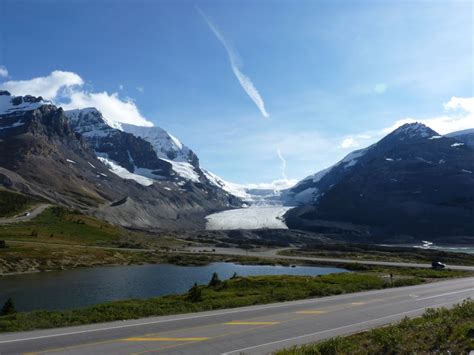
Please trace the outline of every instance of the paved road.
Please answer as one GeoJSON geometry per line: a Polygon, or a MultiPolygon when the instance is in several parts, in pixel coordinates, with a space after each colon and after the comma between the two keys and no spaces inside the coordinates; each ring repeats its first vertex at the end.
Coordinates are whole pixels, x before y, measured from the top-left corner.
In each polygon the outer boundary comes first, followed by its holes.
{"type": "MultiPolygon", "coordinates": [[[[248,251],[243,249],[231,248],[193,247],[186,250],[191,251],[198,251],[201,253],[216,254],[240,256],[252,256],[261,258],[276,259],[297,260],[336,263],[352,263],[370,265],[404,267],[431,268],[431,264],[396,262],[389,262],[370,260],[347,259],[337,258],[306,257],[281,255],[277,253],[283,250],[287,250],[290,248],[280,249],[271,249],[264,251],[248,251]],[[213,248],[215,251],[211,252],[213,248]]],[[[457,270],[474,271],[474,266],[454,265],[448,265],[449,269],[457,270]]]]}
{"type": "Polygon", "coordinates": [[[44,247],[59,248],[73,248],[88,249],[111,250],[131,252],[154,252],[154,249],[148,249],[126,248],[115,247],[97,246],[91,245],[71,244],[59,243],[30,241],[20,240],[14,240],[6,239],[8,244],[31,245],[40,245],[44,247]]]}
{"type": "Polygon", "coordinates": [[[312,342],[329,337],[357,332],[362,330],[400,320],[406,316],[418,316],[428,307],[450,306],[474,295],[474,278],[464,278],[416,286],[381,290],[298,301],[174,316],[158,317],[86,326],[29,332],[4,334],[0,336],[0,354],[7,354],[31,352],[41,354],[233,354],[265,354],[284,347],[312,342]]]}
{"type": "Polygon", "coordinates": [[[0,225],[3,224],[8,224],[20,222],[30,220],[34,218],[43,212],[44,210],[53,205],[47,204],[40,204],[35,206],[29,210],[15,216],[6,218],[0,218],[0,225]]]}

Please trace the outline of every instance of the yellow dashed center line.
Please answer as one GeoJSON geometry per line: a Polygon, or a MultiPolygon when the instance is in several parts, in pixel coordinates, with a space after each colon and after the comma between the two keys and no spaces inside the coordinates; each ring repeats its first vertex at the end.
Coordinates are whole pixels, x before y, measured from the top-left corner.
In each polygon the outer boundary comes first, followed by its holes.
{"type": "Polygon", "coordinates": [[[280,322],[264,321],[230,321],[232,322],[227,322],[222,324],[229,325],[271,325],[280,324],[280,322]]]}
{"type": "Polygon", "coordinates": [[[211,338],[205,337],[178,337],[174,338],[170,337],[157,337],[153,338],[139,337],[134,337],[130,338],[121,339],[122,341],[139,342],[148,342],[146,341],[155,342],[183,342],[181,341],[187,342],[191,341],[193,342],[200,341],[204,341],[209,339],[211,338]]]}
{"type": "Polygon", "coordinates": [[[294,312],[297,314],[323,314],[328,313],[328,311],[316,310],[303,310],[305,311],[300,311],[294,312]]]}
{"type": "MultiPolygon", "coordinates": [[[[88,343],[59,348],[55,348],[47,350],[30,353],[28,354],[42,354],[52,352],[62,351],[86,347],[95,345],[99,345],[117,342],[118,341],[151,341],[149,342],[156,341],[171,341],[180,342],[182,343],[165,347],[160,349],[171,348],[194,342],[204,341],[228,335],[232,333],[226,333],[216,337],[208,338],[203,337],[199,338],[166,338],[162,337],[156,338],[151,337],[154,335],[160,335],[168,333],[173,333],[180,330],[173,330],[171,331],[167,331],[156,333],[151,333],[141,337],[120,339],[115,339],[88,343]],[[172,340],[163,340],[165,339],[174,339],[172,340]],[[153,339],[161,339],[159,340],[151,340],[153,339]],[[147,339],[146,336],[150,336],[147,339]],[[182,340],[184,339],[190,339],[188,340],[182,340]]],[[[404,296],[397,295],[395,296],[380,298],[374,298],[367,302],[353,302],[337,307],[330,307],[325,310],[306,310],[279,314],[292,314],[290,313],[305,315],[303,314],[312,315],[322,314],[335,311],[342,310],[351,306],[356,306],[379,301],[385,301],[392,298],[399,298],[404,296]]],[[[258,325],[273,325],[290,322],[298,319],[291,319],[283,322],[262,322],[258,321],[254,322],[246,321],[236,321],[225,323],[223,324],[234,325],[256,325],[256,327],[246,328],[245,332],[259,328],[258,325]]],[[[217,324],[211,324],[203,326],[198,326],[181,329],[180,331],[196,329],[202,329],[214,327],[217,324]]]]}

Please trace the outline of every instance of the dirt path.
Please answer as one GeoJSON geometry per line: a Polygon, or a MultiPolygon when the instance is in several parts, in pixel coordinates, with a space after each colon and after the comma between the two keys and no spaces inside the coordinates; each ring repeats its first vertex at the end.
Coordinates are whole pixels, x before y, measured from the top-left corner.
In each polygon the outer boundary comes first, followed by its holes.
{"type": "Polygon", "coordinates": [[[0,225],[4,224],[8,224],[26,221],[30,220],[36,217],[43,212],[47,208],[53,206],[50,204],[40,204],[33,207],[27,211],[23,212],[22,213],[12,217],[2,218],[0,218],[0,225]]]}

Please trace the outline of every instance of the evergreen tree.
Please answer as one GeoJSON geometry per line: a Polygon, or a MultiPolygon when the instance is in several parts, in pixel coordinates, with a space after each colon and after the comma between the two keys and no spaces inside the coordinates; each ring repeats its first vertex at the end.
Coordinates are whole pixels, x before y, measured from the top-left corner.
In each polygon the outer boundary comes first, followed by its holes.
{"type": "Polygon", "coordinates": [[[192,302],[198,302],[202,300],[202,292],[200,288],[198,287],[197,283],[194,283],[194,284],[190,289],[188,292],[187,297],[188,300],[192,302]]]}
{"type": "Polygon", "coordinates": [[[210,281],[208,285],[209,287],[213,287],[218,285],[222,282],[221,281],[217,272],[214,272],[210,281]]]}
{"type": "Polygon", "coordinates": [[[4,304],[1,310],[0,315],[1,316],[9,315],[12,314],[16,313],[16,311],[14,303],[12,299],[13,298],[8,298],[6,302],[4,304]]]}

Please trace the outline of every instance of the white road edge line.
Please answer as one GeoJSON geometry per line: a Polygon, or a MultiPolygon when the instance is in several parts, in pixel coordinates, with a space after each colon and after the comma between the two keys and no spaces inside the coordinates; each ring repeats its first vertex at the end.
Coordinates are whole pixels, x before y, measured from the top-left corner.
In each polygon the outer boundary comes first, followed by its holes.
{"type": "Polygon", "coordinates": [[[429,299],[436,298],[449,295],[455,294],[462,293],[470,291],[474,291],[474,288],[470,288],[470,289],[463,290],[446,293],[437,295],[430,296],[422,298],[417,298],[416,301],[420,301],[429,299]]]}
{"type": "MultiPolygon", "coordinates": [[[[110,330],[120,329],[139,326],[155,324],[201,318],[217,316],[249,311],[255,311],[255,309],[243,309],[235,308],[237,309],[211,314],[203,314],[192,316],[168,319],[130,324],[93,329],[89,329],[64,333],[43,335],[34,337],[13,339],[0,341],[0,344],[13,343],[15,342],[28,341],[49,338],[80,334],[87,333],[110,330]]],[[[305,300],[290,304],[282,304],[264,305],[258,308],[257,310],[285,307],[286,306],[296,306],[311,303],[318,303],[331,300],[338,297],[344,299],[354,297],[354,294],[348,294],[344,295],[330,296],[326,299],[320,298],[305,300]]],[[[392,289],[385,289],[395,291],[396,287],[392,289]]],[[[381,290],[373,290],[376,291],[383,291],[381,290]]],[[[363,296],[362,294],[357,296],[363,296]]]]}
{"type": "Polygon", "coordinates": [[[447,302],[445,303],[439,304],[426,307],[419,308],[412,310],[391,315],[366,321],[348,325],[326,330],[294,337],[272,342],[267,343],[245,348],[235,350],[228,352],[223,353],[220,355],[229,355],[235,353],[239,353],[248,350],[284,342],[303,338],[317,335],[346,328],[352,327],[364,324],[378,321],[383,319],[396,317],[401,315],[405,315],[411,313],[417,312],[424,309],[443,306],[448,304],[452,304],[452,302],[447,302]]]}
{"type": "MultiPolygon", "coordinates": [[[[429,285],[424,285],[408,286],[404,287],[365,291],[357,294],[353,294],[337,295],[320,298],[316,298],[304,300],[285,302],[278,304],[263,305],[255,309],[253,305],[246,309],[239,308],[212,314],[200,314],[192,316],[145,322],[92,329],[55,334],[51,334],[40,336],[25,338],[20,338],[0,341],[0,344],[3,344],[42,339],[65,336],[88,333],[102,331],[127,328],[155,324],[193,319],[210,317],[237,313],[242,312],[284,307],[302,305],[310,303],[319,303],[336,299],[342,299],[359,297],[364,296],[369,296],[393,292],[398,292],[408,288],[425,288],[429,285]]],[[[448,280],[447,283],[454,283],[455,280],[448,280]]]]}

